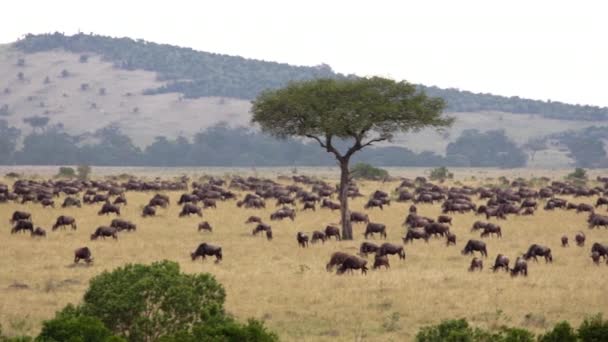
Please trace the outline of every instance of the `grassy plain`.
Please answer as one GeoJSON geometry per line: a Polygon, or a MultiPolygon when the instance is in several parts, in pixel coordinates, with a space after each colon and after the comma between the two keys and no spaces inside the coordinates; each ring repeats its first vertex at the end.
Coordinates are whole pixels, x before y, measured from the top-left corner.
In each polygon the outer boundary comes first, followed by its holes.
{"type": "MultiPolygon", "coordinates": [[[[123,210],[123,217],[137,223],[137,233],[120,233],[118,241],[106,240],[90,241],[89,236],[97,226],[110,224],[112,217],[98,217],[99,205],[85,206],[81,209],[42,209],[39,205],[0,204],[0,219],[5,228],[0,230],[0,323],[7,334],[36,334],[42,322],[68,303],[79,303],[91,277],[127,263],[145,263],[165,259],[177,261],[185,272],[211,272],[227,290],[227,311],[241,319],[252,317],[262,319],[286,341],[395,341],[412,340],[420,326],[438,323],[441,319],[465,317],[477,326],[494,328],[504,324],[541,331],[564,319],[577,324],[588,314],[608,313],[608,267],[592,265],[589,252],[592,242],[608,242],[608,230],[589,230],[584,223],[587,215],[561,210],[550,212],[540,209],[534,217],[511,216],[500,223],[503,229],[503,239],[487,238],[489,257],[484,260],[484,270],[480,273],[466,272],[471,256],[461,256],[460,251],[468,239],[480,237],[469,229],[477,218],[472,214],[455,214],[452,231],[458,236],[457,247],[446,247],[444,239],[432,239],[428,244],[417,241],[405,246],[407,258],[404,262],[391,257],[391,270],[370,271],[366,277],[360,274],[339,276],[325,271],[325,265],[333,251],[356,252],[363,239],[363,225],[355,225],[355,240],[312,245],[305,249],[298,248],[295,239],[296,232],[320,229],[339,220],[339,213],[325,210],[298,212],[295,221],[272,222],[274,241],[251,236],[252,227],[243,223],[249,215],[257,215],[267,219],[276,206],[270,200],[265,210],[237,209],[234,201],[220,202],[217,209],[205,210],[203,219],[212,223],[214,233],[199,233],[196,229],[200,217],[178,218],[178,192],[169,192],[173,204],[154,218],[140,218],[140,211],[153,193],[127,192],[128,204],[123,210]],[[528,278],[512,278],[503,272],[494,273],[489,269],[497,253],[504,253],[513,260],[533,243],[547,245],[553,249],[554,264],[530,263],[528,278]],[[33,239],[27,234],[10,235],[8,219],[14,210],[31,211],[35,225],[48,229],[47,239],[33,239]],[[210,260],[192,262],[189,255],[203,241],[222,245],[225,259],[217,265],[210,260]],[[96,261],[89,267],[72,265],[73,250],[82,246],[90,246],[96,261]],[[60,214],[73,215],[77,220],[78,230],[49,231],[55,219],[60,214]],[[579,229],[587,235],[586,247],[560,248],[560,237],[566,233],[571,240],[579,229]],[[16,282],[26,284],[28,289],[10,288],[16,282]]],[[[394,203],[383,210],[369,210],[371,221],[385,223],[388,228],[388,242],[400,243],[405,229],[401,226],[410,203],[394,203]]],[[[391,191],[398,183],[362,182],[359,187],[367,196],[377,189],[391,191]]],[[[419,205],[419,214],[435,217],[440,213],[439,205],[419,205]]],[[[351,202],[352,210],[363,210],[365,197],[351,202]]],[[[591,203],[596,198],[573,198],[565,196],[568,201],[591,203]]],[[[385,240],[371,238],[379,244],[385,240]]]]}

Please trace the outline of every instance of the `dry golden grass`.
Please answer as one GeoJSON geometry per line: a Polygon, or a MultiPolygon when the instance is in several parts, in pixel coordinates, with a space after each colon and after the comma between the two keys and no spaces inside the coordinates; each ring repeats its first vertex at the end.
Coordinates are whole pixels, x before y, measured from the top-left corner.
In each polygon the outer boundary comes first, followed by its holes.
{"type": "MultiPolygon", "coordinates": [[[[197,217],[178,219],[177,192],[170,193],[172,205],[157,217],[144,219],[140,217],[141,207],[154,193],[128,193],[129,202],[122,215],[138,224],[137,233],[120,233],[118,241],[90,241],[89,236],[97,226],[109,223],[112,218],[96,216],[100,206],[85,206],[81,209],[42,209],[37,205],[0,204],[0,218],[6,227],[0,231],[0,321],[6,333],[36,334],[42,321],[67,304],[79,302],[92,276],[128,263],[145,263],[165,259],[177,261],[185,272],[211,272],[227,290],[227,310],[240,319],[251,317],[262,319],[285,340],[308,341],[342,341],[363,340],[374,341],[411,340],[422,325],[438,323],[441,319],[465,317],[474,324],[490,328],[505,324],[541,331],[561,320],[570,320],[577,325],[586,314],[606,313],[608,266],[593,266],[589,254],[590,245],[596,241],[608,242],[608,230],[588,230],[585,224],[586,214],[562,211],[547,212],[540,209],[535,217],[513,217],[501,222],[503,239],[487,238],[489,257],[484,262],[485,270],[479,274],[466,272],[471,256],[461,256],[460,251],[467,239],[480,237],[469,230],[474,221],[482,218],[469,214],[454,214],[453,232],[458,236],[457,247],[446,247],[444,239],[433,239],[427,244],[417,241],[404,247],[408,258],[403,262],[391,256],[391,270],[370,271],[366,277],[360,274],[338,276],[324,270],[330,254],[336,251],[356,252],[363,239],[363,225],[355,225],[355,240],[312,245],[306,249],[298,248],[295,239],[296,231],[311,232],[339,219],[338,213],[319,209],[315,213],[298,211],[296,221],[273,222],[274,241],[251,236],[252,227],[243,223],[249,215],[258,215],[266,219],[275,208],[273,202],[263,211],[237,209],[234,201],[219,203],[217,209],[205,210],[203,220],[209,221],[214,228],[213,233],[197,233],[196,226],[202,220],[197,217]],[[554,264],[530,262],[529,277],[512,278],[503,272],[494,273],[489,269],[497,253],[504,253],[513,260],[534,242],[552,247],[554,264]],[[32,211],[35,224],[48,229],[47,239],[33,239],[27,234],[9,234],[8,218],[16,209],[32,211]],[[222,245],[225,259],[217,265],[211,260],[191,262],[189,254],[202,241],[222,245]],[[89,245],[96,261],[89,267],[72,265],[73,249],[89,245]],[[76,216],[78,230],[49,231],[55,219],[61,213],[76,216]],[[581,249],[572,243],[570,248],[560,248],[560,237],[565,233],[573,240],[574,233],[581,230],[587,234],[587,245],[581,249]],[[15,282],[27,284],[30,289],[20,290],[8,288],[15,282]]],[[[388,241],[401,244],[404,229],[401,225],[410,204],[394,203],[383,211],[376,209],[369,211],[372,221],[386,223],[388,228],[388,241]]],[[[397,183],[361,183],[362,193],[369,194],[376,189],[391,190],[397,183]]],[[[440,212],[439,205],[419,205],[419,213],[435,218],[440,212]]],[[[351,202],[353,210],[363,210],[364,198],[351,202]]],[[[576,202],[591,202],[591,199],[575,199],[576,202]]],[[[378,238],[371,241],[384,242],[378,238]]]]}

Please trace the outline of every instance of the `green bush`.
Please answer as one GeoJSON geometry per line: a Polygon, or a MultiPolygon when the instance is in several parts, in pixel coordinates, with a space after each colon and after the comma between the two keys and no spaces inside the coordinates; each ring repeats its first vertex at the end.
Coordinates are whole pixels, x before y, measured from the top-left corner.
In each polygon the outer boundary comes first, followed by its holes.
{"type": "Polygon", "coordinates": [[[54,319],[44,322],[41,333],[35,341],[46,342],[114,342],[125,341],[124,339],[113,335],[111,331],[97,318],[83,315],[78,308],[69,305],[57,314],[54,319]]]}
{"type": "Polygon", "coordinates": [[[91,173],[91,167],[88,165],[79,165],[77,168],[77,175],[79,179],[83,180],[87,180],[89,177],[91,173]]]}
{"type": "Polygon", "coordinates": [[[581,168],[576,168],[573,172],[567,175],[566,178],[570,180],[579,180],[586,181],[588,178],[587,174],[585,169],[581,168]]]}
{"type": "Polygon", "coordinates": [[[76,177],[76,171],[71,167],[60,167],[58,172],[57,177],[71,178],[76,177]]]}
{"type": "Polygon", "coordinates": [[[458,320],[447,320],[442,322],[438,325],[434,326],[423,327],[416,336],[416,342],[471,342],[475,341],[473,338],[475,332],[469,325],[465,319],[460,319],[458,320]]]}
{"type": "Polygon", "coordinates": [[[369,164],[363,163],[357,163],[351,168],[350,172],[353,178],[358,179],[377,180],[381,180],[385,179],[389,177],[389,175],[387,171],[383,169],[377,168],[369,164]]]}
{"type": "Polygon", "coordinates": [[[578,329],[578,336],[581,342],[603,342],[608,341],[608,320],[604,320],[601,314],[599,314],[594,316],[586,318],[583,322],[578,329]]]}
{"type": "Polygon", "coordinates": [[[569,323],[564,321],[559,323],[550,331],[544,334],[539,336],[538,342],[577,342],[577,337],[576,333],[569,323]]]}
{"type": "Polygon", "coordinates": [[[230,318],[222,318],[222,319],[204,324],[198,324],[194,326],[191,332],[182,332],[159,339],[160,342],[191,342],[206,341],[239,342],[274,342],[279,340],[277,335],[267,330],[261,322],[254,320],[250,320],[244,325],[237,322],[230,318]]]}
{"type": "Polygon", "coordinates": [[[432,170],[431,169],[430,178],[432,180],[439,180],[452,179],[453,177],[453,173],[450,173],[449,170],[445,167],[440,167],[432,170]]]}

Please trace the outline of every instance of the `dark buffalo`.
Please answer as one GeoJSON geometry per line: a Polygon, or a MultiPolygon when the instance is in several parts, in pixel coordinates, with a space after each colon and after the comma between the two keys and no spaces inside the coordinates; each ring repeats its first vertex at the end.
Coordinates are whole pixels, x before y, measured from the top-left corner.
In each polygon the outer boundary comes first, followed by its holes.
{"type": "Polygon", "coordinates": [[[351,222],[356,223],[369,223],[369,216],[366,214],[365,214],[358,212],[353,211],[350,216],[351,222]]]}
{"type": "Polygon", "coordinates": [[[496,234],[497,237],[500,238],[502,237],[502,230],[500,226],[489,223],[484,229],[483,227],[483,231],[480,236],[483,238],[484,237],[491,236],[492,234],[496,234]]]}
{"type": "Polygon", "coordinates": [[[503,268],[507,273],[509,270],[509,258],[501,254],[498,254],[495,260],[494,266],[492,268],[493,272],[496,272],[499,268],[503,268]]]}
{"type": "Polygon", "coordinates": [[[212,227],[207,220],[198,224],[198,231],[205,230],[211,232],[212,232],[212,227]]]}
{"type": "Polygon", "coordinates": [[[564,236],[561,237],[561,241],[562,247],[568,247],[569,245],[568,241],[568,237],[564,235],[564,236]]]}
{"type": "Polygon", "coordinates": [[[11,223],[11,224],[15,222],[24,220],[29,221],[31,221],[31,214],[26,212],[19,211],[15,211],[12,216],[9,222],[11,223]]]}
{"type": "Polygon", "coordinates": [[[188,215],[195,214],[199,216],[199,218],[203,216],[201,208],[200,208],[195,205],[190,203],[186,203],[182,208],[181,212],[179,213],[179,217],[190,216],[188,215]]]}
{"type": "Polygon", "coordinates": [[[592,261],[593,259],[594,264],[599,265],[600,261],[600,254],[597,252],[592,252],[591,255],[592,261]]]}
{"type": "Polygon", "coordinates": [[[472,254],[475,250],[480,252],[482,256],[487,257],[488,254],[485,242],[479,240],[475,240],[471,239],[467,243],[464,248],[461,252],[464,255],[468,254],[472,254]]]}
{"type": "Polygon", "coordinates": [[[577,246],[582,247],[584,246],[586,238],[584,233],[579,231],[575,236],[575,240],[577,244],[577,246]]]}
{"type": "Polygon", "coordinates": [[[429,236],[433,235],[434,236],[445,236],[449,231],[449,226],[435,222],[433,222],[424,226],[425,231],[429,236]]]}
{"type": "Polygon", "coordinates": [[[341,240],[341,237],[339,228],[331,225],[327,225],[325,229],[325,235],[327,239],[331,238],[333,235],[336,239],[337,240],[341,240]]]}
{"type": "Polygon", "coordinates": [[[309,237],[303,233],[302,232],[298,232],[296,236],[296,237],[299,247],[305,248],[308,247],[309,241],[309,237]]]}
{"type": "Polygon", "coordinates": [[[323,199],[320,206],[322,208],[328,208],[333,211],[335,210],[339,210],[341,208],[340,204],[336,203],[326,199],[323,199]]]}
{"type": "Polygon", "coordinates": [[[110,227],[116,228],[119,231],[125,230],[130,231],[135,231],[137,227],[132,222],[120,219],[115,219],[111,221],[110,227]]]}
{"type": "Polygon", "coordinates": [[[383,209],[383,201],[382,201],[378,199],[371,199],[365,204],[364,209],[368,209],[376,207],[381,209],[382,211],[383,209]]]}
{"type": "Polygon", "coordinates": [[[204,209],[211,208],[217,208],[216,201],[216,200],[208,198],[204,199],[203,200],[203,207],[204,209]]]}
{"type": "Polygon", "coordinates": [[[119,231],[115,228],[113,227],[99,226],[95,231],[90,237],[91,240],[95,240],[100,237],[104,239],[107,237],[111,237],[116,240],[118,239],[117,232],[119,231]]]}
{"type": "Polygon", "coordinates": [[[191,253],[192,261],[196,260],[200,256],[202,260],[206,259],[206,256],[216,256],[216,264],[223,259],[222,251],[222,247],[213,245],[206,243],[201,243],[194,252],[191,253]]]}
{"type": "Polygon", "coordinates": [[[34,231],[33,223],[30,221],[23,220],[19,220],[11,230],[11,234],[28,230],[30,233],[34,231]]]}
{"type": "Polygon", "coordinates": [[[371,222],[367,224],[366,229],[364,233],[364,235],[366,239],[371,235],[372,235],[379,232],[380,236],[386,239],[387,236],[386,231],[386,227],[384,224],[376,223],[371,223],[371,222]]]}
{"type": "Polygon", "coordinates": [[[580,203],[582,204],[578,204],[576,210],[577,213],[584,212],[588,212],[593,213],[594,211],[594,210],[593,206],[585,203],[580,203]]]}
{"type": "Polygon", "coordinates": [[[281,220],[285,218],[289,218],[293,221],[295,219],[296,213],[295,215],[295,210],[283,207],[270,215],[270,219],[273,220],[281,220]]]}
{"type": "Polygon", "coordinates": [[[43,207],[49,207],[49,206],[53,208],[55,207],[54,201],[50,199],[46,198],[39,203],[41,203],[43,207]]]}
{"type": "Polygon", "coordinates": [[[607,205],[608,207],[608,198],[604,197],[601,197],[597,199],[595,206],[597,208],[603,205],[607,205]]]}
{"type": "Polygon", "coordinates": [[[245,223],[262,223],[262,221],[260,217],[254,216],[250,216],[245,223]]]}
{"type": "Polygon", "coordinates": [[[304,202],[303,211],[310,209],[310,210],[315,211],[316,211],[316,209],[315,202],[311,201],[306,201],[308,202],[304,202]]]}
{"type": "Polygon", "coordinates": [[[379,250],[379,246],[378,246],[375,244],[368,242],[363,242],[360,246],[360,247],[359,251],[362,256],[367,256],[367,254],[373,253],[377,253],[379,250]]]}
{"type": "Polygon", "coordinates": [[[108,202],[105,202],[98,214],[98,215],[102,215],[107,214],[114,213],[118,216],[120,216],[120,207],[119,207],[108,202]]]}
{"type": "Polygon", "coordinates": [[[62,215],[57,218],[56,223],[52,226],[52,230],[54,231],[59,228],[63,228],[66,226],[71,226],[72,230],[76,230],[77,228],[76,221],[74,217],[62,215]]]}
{"type": "Polygon", "coordinates": [[[127,200],[125,196],[121,194],[120,196],[116,197],[114,201],[113,202],[114,205],[125,204],[125,205],[127,204],[127,200]]]}
{"type": "Polygon", "coordinates": [[[527,277],[528,273],[527,261],[520,257],[518,257],[515,262],[513,267],[511,271],[511,276],[513,277],[519,275],[523,275],[527,277]]]}
{"type": "Polygon", "coordinates": [[[268,240],[272,240],[272,230],[270,225],[262,223],[259,223],[252,231],[252,235],[256,235],[261,232],[265,232],[268,240]]]}
{"type": "Polygon", "coordinates": [[[475,231],[478,230],[483,229],[489,225],[490,223],[479,221],[475,221],[471,229],[471,231],[475,231]]]}
{"type": "Polygon", "coordinates": [[[313,231],[311,241],[311,243],[315,243],[320,240],[323,244],[325,242],[326,238],[326,236],[324,232],[318,231],[313,231]]]}
{"type": "Polygon", "coordinates": [[[449,246],[451,244],[456,245],[456,235],[450,232],[449,231],[446,235],[446,246],[449,246]]]}
{"type": "Polygon", "coordinates": [[[528,260],[532,258],[536,261],[538,256],[544,257],[546,262],[552,262],[553,260],[552,256],[551,249],[545,246],[538,245],[536,244],[532,244],[529,248],[527,252],[523,256],[524,260],[528,260]]]}
{"type": "Polygon", "coordinates": [[[334,266],[335,267],[341,266],[344,261],[349,255],[349,254],[342,252],[334,252],[331,256],[329,261],[326,265],[326,269],[328,272],[332,270],[334,266]]]}
{"type": "Polygon", "coordinates": [[[78,263],[81,259],[85,261],[88,264],[92,262],[93,260],[91,252],[89,248],[87,247],[81,247],[83,248],[76,249],[74,252],[75,257],[74,258],[74,263],[78,263]]]}
{"type": "Polygon", "coordinates": [[[154,197],[149,201],[148,206],[155,207],[160,207],[165,208],[170,204],[164,198],[158,197],[154,197]]]}
{"type": "Polygon", "coordinates": [[[405,259],[406,257],[403,247],[395,244],[389,243],[383,243],[380,247],[378,251],[378,254],[382,256],[388,254],[393,255],[398,254],[400,259],[405,259]]]}
{"type": "Polygon", "coordinates": [[[530,216],[534,215],[535,212],[533,208],[525,208],[520,214],[523,216],[530,216]]]}
{"type": "Polygon", "coordinates": [[[366,266],[367,260],[361,258],[354,255],[348,255],[343,261],[341,265],[338,267],[337,274],[343,274],[347,271],[351,272],[359,269],[361,270],[362,274],[366,274],[368,269],[366,266]]]}
{"type": "Polygon", "coordinates": [[[40,227],[36,227],[31,233],[31,236],[34,237],[46,237],[46,231],[40,227]]]}
{"type": "Polygon", "coordinates": [[[81,202],[79,199],[72,197],[66,197],[62,205],[63,208],[67,208],[70,207],[75,206],[79,208],[82,206],[81,202]]]}
{"type": "Polygon", "coordinates": [[[143,208],[142,213],[142,217],[155,216],[156,214],[156,209],[152,206],[147,205],[143,208]]]}
{"type": "Polygon", "coordinates": [[[589,228],[601,227],[608,228],[608,216],[606,216],[595,214],[591,214],[588,219],[589,228]]]}
{"type": "Polygon", "coordinates": [[[422,239],[426,242],[428,242],[429,238],[429,234],[425,231],[421,229],[408,229],[407,233],[406,234],[404,238],[403,236],[403,241],[404,243],[413,242],[414,239],[422,239]]]}
{"type": "Polygon", "coordinates": [[[191,203],[196,204],[199,200],[199,199],[196,195],[186,194],[182,194],[178,202],[178,205],[181,205],[185,203],[191,203]]]}
{"type": "Polygon", "coordinates": [[[444,215],[440,215],[438,218],[437,222],[444,224],[447,223],[449,225],[453,224],[452,223],[452,218],[450,216],[444,215]]]}
{"type": "Polygon", "coordinates": [[[470,266],[468,270],[471,272],[475,271],[477,269],[480,271],[484,270],[483,269],[483,262],[482,260],[477,258],[478,257],[474,257],[471,261],[470,266]]]}
{"type": "Polygon", "coordinates": [[[596,252],[601,256],[599,257],[604,257],[607,261],[608,264],[608,245],[604,245],[596,242],[596,243],[593,244],[591,249],[591,253],[596,252]]]}
{"type": "Polygon", "coordinates": [[[387,269],[391,268],[390,267],[389,261],[387,255],[379,256],[381,255],[376,254],[374,260],[374,262],[373,269],[377,269],[383,266],[387,269]]]}

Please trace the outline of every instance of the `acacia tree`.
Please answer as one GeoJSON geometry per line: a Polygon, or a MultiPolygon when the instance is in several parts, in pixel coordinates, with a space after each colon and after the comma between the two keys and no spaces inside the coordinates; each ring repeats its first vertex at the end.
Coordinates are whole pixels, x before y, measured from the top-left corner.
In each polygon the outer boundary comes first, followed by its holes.
{"type": "Polygon", "coordinates": [[[284,88],[263,92],[252,103],[252,122],[260,125],[262,131],[283,139],[290,137],[301,137],[313,139],[329,153],[334,154],[341,171],[339,193],[343,239],[352,239],[352,229],[348,207],[349,163],[354,153],[374,143],[391,139],[396,132],[416,131],[426,127],[446,127],[452,123],[452,119],[441,116],[445,105],[443,99],[428,97],[414,85],[404,81],[400,82],[378,77],[350,79],[320,79],[289,84],[284,88]],[[346,150],[340,150],[335,143],[340,140],[352,142],[346,150]]]}

